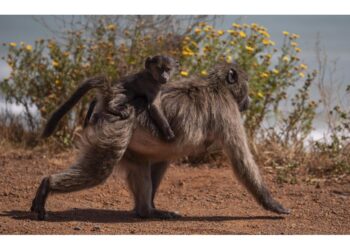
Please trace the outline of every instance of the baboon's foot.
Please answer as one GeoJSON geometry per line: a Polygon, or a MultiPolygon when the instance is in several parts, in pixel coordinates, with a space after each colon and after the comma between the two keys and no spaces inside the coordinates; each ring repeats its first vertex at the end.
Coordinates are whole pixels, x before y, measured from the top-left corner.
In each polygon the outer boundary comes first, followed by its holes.
{"type": "Polygon", "coordinates": [[[135,211],[137,217],[141,218],[146,219],[154,218],[164,220],[180,218],[182,217],[179,213],[175,212],[168,211],[155,209],[150,210],[152,211],[146,212],[139,212],[135,211]]]}
{"type": "Polygon", "coordinates": [[[38,189],[35,197],[32,202],[31,211],[37,213],[37,216],[38,220],[45,220],[47,217],[45,209],[45,204],[47,196],[49,192],[49,180],[47,177],[43,179],[38,189]]]}
{"type": "Polygon", "coordinates": [[[154,218],[162,219],[164,220],[168,219],[172,219],[181,218],[182,216],[178,212],[174,211],[175,212],[170,211],[160,210],[154,209],[151,216],[154,218]]]}
{"type": "Polygon", "coordinates": [[[273,198],[270,197],[264,201],[263,202],[262,204],[265,209],[279,214],[290,214],[290,210],[283,207],[280,203],[273,199],[273,198]]]}

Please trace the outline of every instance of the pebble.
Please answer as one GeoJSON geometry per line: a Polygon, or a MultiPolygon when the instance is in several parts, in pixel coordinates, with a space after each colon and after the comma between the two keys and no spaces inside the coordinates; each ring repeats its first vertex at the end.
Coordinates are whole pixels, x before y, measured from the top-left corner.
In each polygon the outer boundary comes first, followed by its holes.
{"type": "Polygon", "coordinates": [[[100,231],[101,230],[100,226],[95,226],[90,230],[93,231],[100,231]]]}
{"type": "Polygon", "coordinates": [[[77,227],[72,228],[77,231],[81,230],[81,228],[77,226],[77,227]]]}

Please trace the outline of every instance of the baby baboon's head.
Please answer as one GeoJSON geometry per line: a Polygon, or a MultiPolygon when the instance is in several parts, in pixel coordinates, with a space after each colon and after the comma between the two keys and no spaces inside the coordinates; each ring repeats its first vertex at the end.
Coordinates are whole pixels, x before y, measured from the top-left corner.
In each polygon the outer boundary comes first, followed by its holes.
{"type": "Polygon", "coordinates": [[[248,83],[248,76],[246,72],[235,63],[221,63],[214,66],[210,71],[208,76],[212,81],[217,83],[224,84],[224,86],[228,88],[234,97],[239,107],[239,111],[244,111],[248,109],[250,100],[248,90],[249,92],[248,83]]]}
{"type": "Polygon", "coordinates": [[[158,56],[148,57],[145,62],[145,67],[151,74],[154,79],[157,83],[164,84],[168,82],[172,75],[177,69],[179,65],[178,61],[171,57],[167,56],[157,55],[158,56]]]}

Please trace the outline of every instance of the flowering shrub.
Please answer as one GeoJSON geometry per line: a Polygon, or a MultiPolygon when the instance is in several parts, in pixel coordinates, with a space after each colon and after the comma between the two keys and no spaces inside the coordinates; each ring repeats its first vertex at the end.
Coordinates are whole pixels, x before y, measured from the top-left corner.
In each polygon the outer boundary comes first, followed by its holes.
{"type": "MultiPolygon", "coordinates": [[[[316,104],[309,100],[309,87],[313,80],[314,74],[306,74],[307,66],[301,62],[299,57],[300,49],[297,42],[299,35],[283,32],[284,41],[281,47],[277,48],[266,28],[257,24],[243,24],[233,23],[231,28],[227,30],[218,30],[203,21],[192,27],[183,35],[158,31],[158,35],[150,35],[142,25],[131,26],[120,31],[117,24],[108,22],[107,18],[96,19],[96,24],[85,30],[73,30],[66,32],[64,37],[57,39],[38,39],[33,45],[9,43],[3,45],[8,47],[8,54],[4,59],[12,69],[10,77],[1,82],[1,89],[8,101],[23,105],[26,110],[26,118],[31,129],[35,130],[52,111],[71,94],[78,84],[85,78],[93,75],[104,74],[111,78],[116,78],[137,70],[143,67],[144,60],[147,56],[157,54],[167,54],[180,59],[181,69],[178,77],[187,77],[195,73],[205,76],[210,68],[220,60],[224,60],[229,62],[236,61],[247,71],[250,77],[250,96],[252,100],[251,107],[245,114],[245,125],[251,139],[256,138],[259,134],[263,121],[272,114],[277,114],[275,123],[285,130],[284,137],[288,142],[290,138],[296,139],[298,134],[302,133],[302,139],[310,132],[316,104]],[[300,79],[306,78],[305,83],[299,87],[299,91],[293,98],[288,98],[286,92],[288,88],[296,85],[300,79]],[[287,99],[292,101],[293,110],[288,113],[279,112],[280,102],[287,99]],[[32,106],[38,107],[38,116],[34,116],[28,109],[32,106]]],[[[75,126],[80,125],[85,115],[88,98],[85,98],[61,123],[55,137],[66,144],[70,144],[75,126]]]]}
{"type": "Polygon", "coordinates": [[[296,132],[302,132],[302,139],[311,131],[311,124],[314,117],[314,110],[317,106],[315,102],[309,100],[309,87],[315,77],[315,73],[308,75],[303,86],[300,86],[299,92],[292,100],[292,107],[296,110],[284,113],[279,112],[280,101],[289,99],[286,92],[289,87],[295,86],[298,82],[306,76],[307,65],[300,62],[299,54],[301,50],[298,46],[299,35],[290,33],[286,31],[283,32],[284,40],[281,48],[277,49],[275,42],[270,39],[270,35],[266,28],[255,23],[242,25],[235,23],[232,24],[232,29],[226,30],[216,30],[211,26],[205,23],[200,23],[189,35],[185,37],[182,43],[182,48],[181,59],[183,67],[181,74],[183,76],[187,76],[195,72],[206,75],[209,68],[220,60],[235,61],[243,67],[248,73],[250,77],[250,96],[252,100],[251,106],[245,115],[245,125],[251,138],[255,138],[261,127],[264,120],[273,112],[279,119],[274,122],[277,124],[282,120],[282,126],[287,130],[284,138],[288,141],[292,133],[296,139],[296,132]]]}

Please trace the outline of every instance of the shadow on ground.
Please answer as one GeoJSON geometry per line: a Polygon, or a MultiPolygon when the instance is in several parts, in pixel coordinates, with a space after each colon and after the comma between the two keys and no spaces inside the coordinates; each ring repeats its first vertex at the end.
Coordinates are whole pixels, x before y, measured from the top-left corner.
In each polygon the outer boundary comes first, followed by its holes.
{"type": "MultiPolygon", "coordinates": [[[[78,221],[82,222],[105,223],[137,223],[150,221],[155,220],[159,221],[161,219],[141,219],[136,217],[132,211],[121,211],[98,209],[72,209],[70,210],[61,211],[53,212],[48,212],[48,217],[46,221],[53,222],[63,222],[78,221]]],[[[214,222],[227,221],[250,220],[280,220],[285,218],[282,216],[184,216],[179,218],[169,219],[169,220],[174,221],[193,222],[191,221],[214,222]]],[[[9,211],[3,211],[0,215],[2,217],[11,217],[17,220],[36,220],[36,215],[33,213],[28,211],[13,210],[9,211]]]]}

